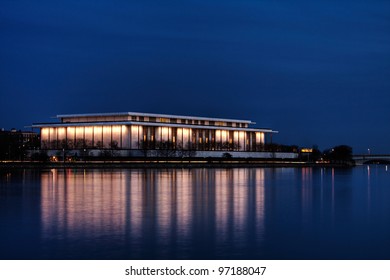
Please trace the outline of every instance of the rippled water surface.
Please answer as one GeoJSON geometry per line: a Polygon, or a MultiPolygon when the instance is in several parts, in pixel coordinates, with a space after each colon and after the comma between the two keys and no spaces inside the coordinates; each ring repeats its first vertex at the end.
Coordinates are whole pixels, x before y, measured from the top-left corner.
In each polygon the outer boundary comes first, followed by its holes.
{"type": "Polygon", "coordinates": [[[77,170],[69,169],[35,170],[30,169],[20,170],[0,171],[0,259],[390,259],[390,172],[385,165],[355,167],[351,169],[315,168],[243,168],[221,169],[97,169],[77,170]]]}

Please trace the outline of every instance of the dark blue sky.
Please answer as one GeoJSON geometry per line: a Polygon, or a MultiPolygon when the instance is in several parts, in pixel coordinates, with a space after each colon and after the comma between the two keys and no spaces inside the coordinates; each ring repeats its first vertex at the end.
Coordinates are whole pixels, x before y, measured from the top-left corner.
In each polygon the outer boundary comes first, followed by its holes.
{"type": "Polygon", "coordinates": [[[1,0],[0,8],[0,128],[21,128],[34,122],[52,121],[48,118],[57,114],[131,111],[249,119],[257,122],[257,127],[268,127],[281,132],[273,139],[278,143],[306,146],[318,145],[321,150],[340,144],[352,145],[355,152],[390,153],[390,2],[386,0],[345,1],[341,0],[296,1],[248,0],[127,1],[123,0],[99,1],[53,1],[1,0]]]}

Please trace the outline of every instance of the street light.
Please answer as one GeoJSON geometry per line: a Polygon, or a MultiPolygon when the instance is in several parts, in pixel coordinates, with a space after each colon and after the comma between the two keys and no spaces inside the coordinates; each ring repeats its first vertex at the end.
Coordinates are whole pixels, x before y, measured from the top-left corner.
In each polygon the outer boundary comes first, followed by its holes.
{"type": "Polygon", "coordinates": [[[370,149],[368,147],[367,151],[368,149],[368,155],[370,155],[370,149]]]}

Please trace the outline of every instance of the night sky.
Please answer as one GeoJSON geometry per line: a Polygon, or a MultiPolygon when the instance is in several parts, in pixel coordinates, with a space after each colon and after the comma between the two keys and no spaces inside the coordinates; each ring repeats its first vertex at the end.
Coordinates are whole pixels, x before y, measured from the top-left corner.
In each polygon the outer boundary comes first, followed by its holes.
{"type": "Polygon", "coordinates": [[[74,0],[60,1],[1,0],[0,6],[0,127],[21,129],[36,122],[49,122],[56,114],[114,112],[145,112],[228,118],[248,119],[256,122],[258,127],[271,128],[280,132],[274,138],[274,142],[304,146],[318,145],[321,150],[340,144],[352,145],[355,153],[390,153],[390,0],[331,0],[300,0],[296,1],[246,0],[127,1],[123,0],[99,1],[74,0]]]}

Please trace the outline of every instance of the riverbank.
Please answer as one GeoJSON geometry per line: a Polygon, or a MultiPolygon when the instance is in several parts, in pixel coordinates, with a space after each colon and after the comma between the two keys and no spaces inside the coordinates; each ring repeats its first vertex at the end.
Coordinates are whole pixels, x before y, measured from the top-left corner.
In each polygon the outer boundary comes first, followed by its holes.
{"type": "Polygon", "coordinates": [[[248,167],[318,167],[341,168],[349,168],[355,165],[351,163],[319,163],[294,161],[268,160],[258,160],[248,159],[232,160],[222,159],[215,160],[211,159],[203,160],[199,159],[189,160],[151,160],[114,161],[90,161],[60,162],[16,162],[14,161],[0,162],[0,169],[17,168],[56,168],[60,169],[65,168],[80,169],[103,168],[225,168],[248,167]]]}

